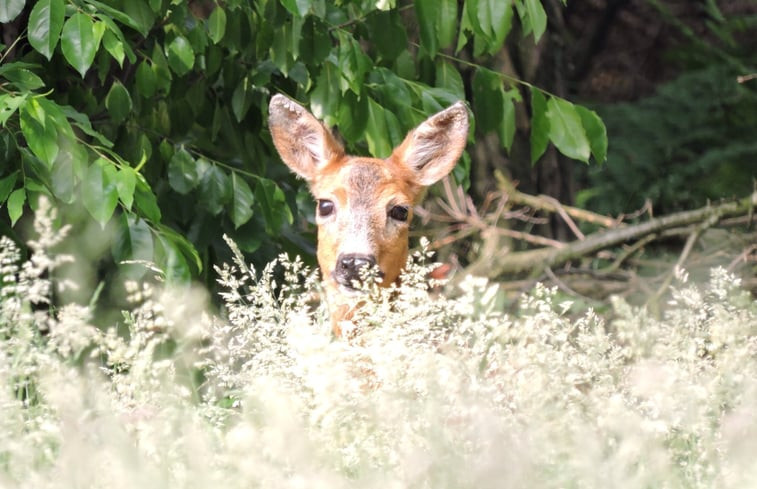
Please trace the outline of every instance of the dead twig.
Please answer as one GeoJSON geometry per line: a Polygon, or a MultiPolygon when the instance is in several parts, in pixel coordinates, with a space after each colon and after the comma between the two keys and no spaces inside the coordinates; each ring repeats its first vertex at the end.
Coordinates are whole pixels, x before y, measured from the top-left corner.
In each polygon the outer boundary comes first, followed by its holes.
{"type": "Polygon", "coordinates": [[[615,259],[612,264],[602,271],[609,273],[617,271],[626,259],[637,252],[649,243],[653,241],[657,238],[657,234],[650,234],[631,245],[626,247],[615,259]]]}
{"type": "MultiPolygon", "coordinates": [[[[733,271],[736,266],[739,262],[747,263],[752,252],[757,252],[757,243],[756,245],[752,245],[748,247],[741,253],[731,261],[731,263],[726,267],[729,272],[733,271]]],[[[757,255],[752,259],[757,261],[757,255]]]]}
{"type": "Polygon", "coordinates": [[[574,290],[561,280],[555,275],[551,268],[547,267],[545,270],[546,275],[562,290],[570,295],[578,297],[583,295],[574,290]]]}
{"type": "Polygon", "coordinates": [[[685,263],[703,232],[716,224],[721,217],[716,213],[709,216],[698,226],[694,230],[688,237],[683,249],[676,263],[667,274],[661,285],[657,290],[655,294],[650,297],[647,303],[655,305],[655,310],[659,301],[668,289],[677,272],[682,269],[685,263]]]}
{"type": "Polygon", "coordinates": [[[564,206],[556,199],[550,196],[539,196],[544,200],[554,206],[557,213],[561,216],[563,220],[570,229],[579,240],[584,240],[585,236],[580,230],[568,213],[564,206]]]}
{"type": "Polygon", "coordinates": [[[501,172],[495,172],[495,176],[500,190],[507,195],[512,203],[526,206],[543,211],[561,213],[560,208],[568,216],[581,221],[596,224],[608,228],[618,227],[619,222],[612,218],[586,210],[562,204],[555,205],[556,199],[546,196],[534,196],[518,191],[512,181],[508,180],[501,172]]]}
{"type": "Polygon", "coordinates": [[[496,233],[500,235],[520,240],[526,242],[538,245],[559,248],[566,246],[563,242],[528,233],[505,228],[496,228],[496,233]]]}

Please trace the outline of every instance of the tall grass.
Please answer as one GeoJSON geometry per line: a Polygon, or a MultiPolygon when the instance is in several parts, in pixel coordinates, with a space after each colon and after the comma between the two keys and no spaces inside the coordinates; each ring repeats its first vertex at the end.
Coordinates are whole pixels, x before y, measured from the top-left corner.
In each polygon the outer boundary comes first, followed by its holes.
{"type": "Polygon", "coordinates": [[[299,261],[282,257],[258,273],[247,265],[234,246],[236,260],[217,269],[225,310],[222,318],[207,312],[205,292],[191,288],[175,289],[142,283],[127,284],[132,307],[111,328],[94,327],[90,306],[69,305],[53,311],[47,305],[54,286],[48,279],[65,259],[48,253],[65,231],[53,229],[53,210],[43,205],[37,219],[37,237],[29,260],[22,262],[16,245],[3,237],[0,247],[0,487],[68,488],[73,487],[144,488],[271,487],[275,488],[534,487],[754,487],[757,483],[757,305],[724,270],[714,270],[709,284],[690,284],[682,272],[665,316],[661,321],[617,298],[607,319],[590,312],[577,318],[569,314],[570,304],[558,302],[555,291],[539,285],[523,300],[517,315],[504,314],[496,284],[470,278],[452,298],[429,294],[425,251],[417,254],[402,285],[391,291],[368,290],[373,297],[348,329],[348,339],[331,339],[326,306],[308,300],[319,287],[315,274],[299,261]]]}

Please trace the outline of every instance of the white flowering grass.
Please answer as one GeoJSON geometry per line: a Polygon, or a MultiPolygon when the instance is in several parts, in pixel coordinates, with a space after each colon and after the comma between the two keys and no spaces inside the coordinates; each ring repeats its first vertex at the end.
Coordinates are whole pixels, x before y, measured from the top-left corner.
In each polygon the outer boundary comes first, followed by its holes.
{"type": "Polygon", "coordinates": [[[42,206],[31,258],[22,263],[17,247],[4,237],[0,246],[0,487],[221,488],[346,488],[669,487],[673,488],[754,487],[757,477],[757,303],[723,270],[715,270],[708,285],[689,284],[682,272],[664,318],[660,320],[617,299],[609,319],[590,312],[577,318],[569,314],[570,304],[557,303],[555,291],[538,285],[522,302],[518,315],[504,314],[497,286],[476,278],[466,281],[453,299],[429,293],[423,253],[418,254],[401,286],[391,290],[370,287],[371,298],[343,339],[332,339],[326,305],[312,300],[318,289],[317,276],[300,262],[282,257],[258,273],[237,252],[235,261],[216,270],[223,289],[224,317],[209,315],[204,291],[129,284],[131,306],[119,324],[95,328],[89,307],[70,305],[53,311],[48,306],[52,285],[47,278],[65,259],[47,253],[62,237],[52,226],[51,209],[42,206]]]}

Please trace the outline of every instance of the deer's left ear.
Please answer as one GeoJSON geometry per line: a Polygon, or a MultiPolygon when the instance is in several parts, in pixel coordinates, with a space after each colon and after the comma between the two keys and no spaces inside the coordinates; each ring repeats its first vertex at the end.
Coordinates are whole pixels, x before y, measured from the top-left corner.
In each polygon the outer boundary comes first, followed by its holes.
{"type": "Polygon", "coordinates": [[[461,102],[457,102],[448,108],[430,117],[415,129],[409,133],[401,145],[394,150],[392,157],[396,158],[409,168],[414,173],[416,183],[424,186],[428,186],[440,180],[448,174],[454,167],[466,145],[469,121],[467,107],[461,102]]]}

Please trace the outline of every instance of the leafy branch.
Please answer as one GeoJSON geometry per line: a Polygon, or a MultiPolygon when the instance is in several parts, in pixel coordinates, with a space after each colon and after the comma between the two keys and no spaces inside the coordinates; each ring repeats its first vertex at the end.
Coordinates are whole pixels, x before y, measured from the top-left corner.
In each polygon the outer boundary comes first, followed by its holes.
{"type": "MultiPolygon", "coordinates": [[[[485,61],[502,49],[514,22],[520,22],[522,35],[540,39],[548,23],[540,0],[489,1],[419,0],[399,6],[392,2],[334,5],[322,0],[227,1],[200,12],[187,2],[67,0],[12,1],[0,22],[15,23],[21,32],[4,52],[0,76],[0,126],[21,129],[3,137],[8,163],[0,173],[0,204],[5,204],[12,227],[43,194],[60,204],[83,206],[100,227],[117,229],[113,256],[118,263],[133,254],[174,270],[172,276],[184,279],[209,268],[196,258],[224,254],[223,234],[230,234],[246,252],[258,252],[262,262],[287,249],[297,253],[307,250],[287,229],[295,222],[300,185],[278,163],[266,130],[267,102],[272,92],[286,92],[311,107],[318,117],[338,130],[351,150],[384,157],[400,142],[406,132],[428,115],[473,92],[472,108],[480,133],[497,131],[506,150],[512,146],[515,104],[523,101],[513,79],[485,68],[485,61]],[[473,80],[464,80],[458,70],[466,61],[441,51],[470,49],[477,58],[473,80]],[[418,32],[407,23],[415,16],[418,32]]],[[[596,114],[522,81],[537,102],[533,109],[534,162],[551,142],[565,154],[585,162],[605,160],[606,133],[596,114]]],[[[459,181],[466,181],[471,157],[465,156],[455,173],[459,181]]]]}

